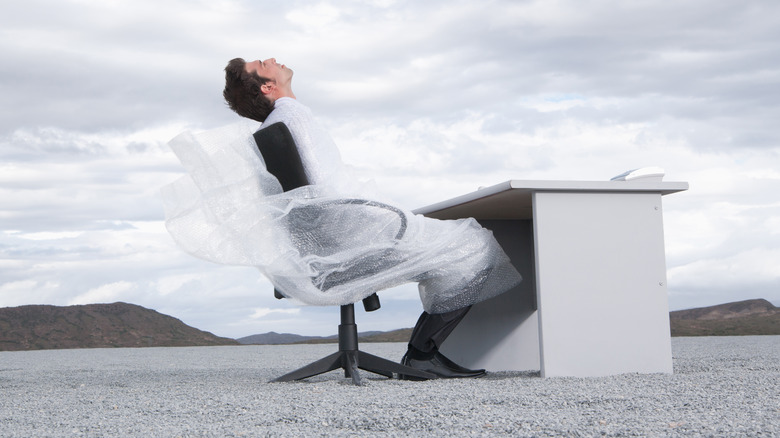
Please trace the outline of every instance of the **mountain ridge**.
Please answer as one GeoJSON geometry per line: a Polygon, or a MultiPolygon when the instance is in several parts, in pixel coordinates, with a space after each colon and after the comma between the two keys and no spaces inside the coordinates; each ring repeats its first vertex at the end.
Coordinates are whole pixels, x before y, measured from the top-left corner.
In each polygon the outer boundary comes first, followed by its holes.
{"type": "Polygon", "coordinates": [[[0,351],[85,348],[188,346],[229,345],[239,345],[234,339],[220,337],[187,325],[175,318],[137,305],[120,302],[107,304],[95,304],[68,306],[34,305],[0,308],[0,351]]]}
{"type": "MultiPolygon", "coordinates": [[[[322,336],[310,336],[287,333],[277,333],[272,331],[265,333],[252,335],[240,338],[236,338],[238,342],[245,345],[268,345],[299,344],[303,343],[307,344],[334,343],[338,343],[338,335],[322,336]]],[[[374,331],[358,332],[358,342],[407,342],[411,334],[412,328],[404,328],[388,331],[374,331]]]]}
{"type": "Polygon", "coordinates": [[[780,335],[780,309],[767,300],[763,299],[752,299],[704,307],[674,311],[670,312],[670,326],[672,336],[732,336],[755,335],[780,335]]]}

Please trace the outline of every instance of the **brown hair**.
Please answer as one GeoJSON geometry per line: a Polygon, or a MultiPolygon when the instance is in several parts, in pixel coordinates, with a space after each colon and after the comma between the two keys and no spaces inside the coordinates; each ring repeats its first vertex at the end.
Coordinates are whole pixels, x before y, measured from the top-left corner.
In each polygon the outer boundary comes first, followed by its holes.
{"type": "Polygon", "coordinates": [[[249,118],[263,123],[274,107],[274,103],[261,92],[261,86],[267,82],[271,82],[273,80],[259,76],[257,73],[248,73],[245,69],[246,62],[241,58],[235,58],[229,62],[225,69],[225,76],[226,84],[223,92],[223,96],[230,108],[238,114],[243,117],[249,118]]]}

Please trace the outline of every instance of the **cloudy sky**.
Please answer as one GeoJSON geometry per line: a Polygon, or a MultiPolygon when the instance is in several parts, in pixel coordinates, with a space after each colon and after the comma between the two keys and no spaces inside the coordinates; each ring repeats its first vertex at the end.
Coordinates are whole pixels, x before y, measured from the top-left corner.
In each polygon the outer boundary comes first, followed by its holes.
{"type": "MultiPolygon", "coordinates": [[[[345,161],[404,205],[413,209],[510,179],[606,180],[628,169],[658,165],[666,170],[665,181],[688,181],[691,190],[664,198],[670,309],[680,309],[762,297],[780,306],[780,5],[777,1],[678,0],[674,1],[567,0],[513,1],[159,1],[26,0],[0,2],[0,307],[33,304],[63,305],[123,301],[152,308],[219,335],[237,337],[270,331],[325,335],[335,333],[337,314],[333,308],[302,307],[273,299],[271,285],[252,268],[219,266],[195,259],[177,248],[164,229],[159,188],[180,176],[184,171],[165,143],[181,131],[210,129],[237,121],[221,100],[224,65],[232,58],[274,58],[295,70],[294,89],[299,100],[312,108],[340,146],[345,161]]],[[[384,330],[412,326],[421,308],[413,284],[382,293],[383,309],[367,318],[357,315],[361,330],[384,330]]]]}

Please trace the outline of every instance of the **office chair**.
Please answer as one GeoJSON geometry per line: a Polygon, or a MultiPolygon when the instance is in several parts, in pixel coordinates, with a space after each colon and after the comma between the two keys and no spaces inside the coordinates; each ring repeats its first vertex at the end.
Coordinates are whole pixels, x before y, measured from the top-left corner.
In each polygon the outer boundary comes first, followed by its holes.
{"type": "MultiPolygon", "coordinates": [[[[355,322],[354,303],[341,306],[341,320],[338,329],[339,351],[277,378],[276,382],[299,380],[342,368],[347,378],[351,378],[354,384],[361,385],[361,379],[358,368],[392,378],[394,373],[430,379],[435,376],[359,350],[357,326],[355,322]]],[[[309,184],[293,137],[284,123],[278,122],[255,132],[254,137],[266,165],[266,169],[278,179],[284,192],[309,184]]],[[[368,254],[342,271],[312,278],[312,282],[323,292],[330,288],[372,275],[403,261],[391,248],[368,254]]],[[[327,209],[343,204],[359,207],[384,209],[399,215],[400,225],[395,237],[396,242],[402,238],[406,230],[407,219],[402,211],[392,206],[379,202],[360,199],[338,199],[309,204],[293,208],[288,215],[290,232],[295,233],[297,227],[307,227],[317,223],[317,217],[327,213],[327,209]]],[[[374,293],[362,300],[367,313],[380,308],[379,297],[374,293]]],[[[285,295],[274,289],[275,298],[282,299],[285,295]]],[[[304,243],[301,251],[316,251],[318,248],[306,248],[304,243]]]]}

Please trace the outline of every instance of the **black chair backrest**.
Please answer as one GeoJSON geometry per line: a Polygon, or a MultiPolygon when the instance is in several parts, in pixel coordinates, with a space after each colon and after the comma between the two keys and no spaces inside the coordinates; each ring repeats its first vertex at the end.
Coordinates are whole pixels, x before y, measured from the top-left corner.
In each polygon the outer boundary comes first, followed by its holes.
{"type": "Polygon", "coordinates": [[[267,170],[277,178],[281,184],[284,191],[288,191],[309,184],[300,156],[293,138],[289,130],[284,123],[278,122],[261,129],[254,133],[254,138],[265,162],[267,170]]]}
{"type": "MultiPolygon", "coordinates": [[[[285,192],[309,184],[297,147],[289,130],[283,122],[277,122],[261,129],[254,133],[254,139],[265,162],[267,170],[278,179],[285,192]]],[[[337,274],[334,278],[323,281],[324,290],[336,285],[358,278],[374,274],[376,270],[369,267],[380,266],[379,261],[384,261],[386,265],[390,257],[385,251],[375,257],[357,264],[350,272],[337,274]]],[[[379,309],[380,305],[378,295],[375,293],[363,299],[365,311],[373,311],[379,309]]],[[[401,237],[406,229],[406,217],[398,210],[402,223],[397,239],[401,237]]],[[[343,200],[334,202],[340,204],[372,204],[367,201],[343,200]]],[[[274,294],[277,299],[281,299],[285,296],[275,289],[274,294]]],[[[378,203],[376,206],[397,211],[392,207],[378,203]]]]}

